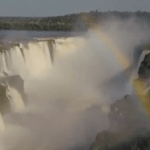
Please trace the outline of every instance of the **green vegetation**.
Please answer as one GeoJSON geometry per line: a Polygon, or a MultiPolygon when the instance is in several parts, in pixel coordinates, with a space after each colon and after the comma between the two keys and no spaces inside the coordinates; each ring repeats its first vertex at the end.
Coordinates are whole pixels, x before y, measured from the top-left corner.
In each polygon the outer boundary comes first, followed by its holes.
{"type": "Polygon", "coordinates": [[[139,11],[135,12],[120,12],[116,11],[100,12],[96,10],[96,11],[87,12],[83,12],[76,14],[72,14],[63,16],[51,17],[6,17],[0,17],[0,30],[40,30],[59,31],[83,30],[87,30],[89,25],[94,22],[100,22],[100,23],[104,20],[110,19],[115,17],[116,18],[124,20],[125,19],[129,19],[133,17],[138,21],[141,21],[145,23],[149,26],[150,26],[150,12],[143,12],[139,11]],[[88,19],[84,19],[87,17],[88,15],[88,19]]]}

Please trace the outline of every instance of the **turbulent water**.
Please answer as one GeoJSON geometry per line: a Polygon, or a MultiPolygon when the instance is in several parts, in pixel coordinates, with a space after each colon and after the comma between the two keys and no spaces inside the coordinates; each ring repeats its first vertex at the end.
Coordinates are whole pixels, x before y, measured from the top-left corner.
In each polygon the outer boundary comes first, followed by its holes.
{"type": "MultiPolygon", "coordinates": [[[[7,83],[7,95],[9,98],[11,105],[13,111],[0,118],[0,125],[1,129],[0,140],[0,150],[27,150],[32,149],[36,150],[87,149],[95,138],[96,134],[104,129],[108,129],[109,125],[107,115],[110,110],[109,105],[117,99],[122,97],[126,94],[128,94],[128,88],[129,84],[128,77],[120,75],[125,69],[116,57],[109,45],[100,38],[93,32],[90,31],[85,34],[72,37],[66,36],[49,37],[48,36],[30,38],[24,41],[18,40],[12,42],[9,38],[10,34],[3,36],[0,49],[0,76],[2,77],[14,75],[20,75],[24,82],[25,91],[28,96],[28,105],[25,106],[20,94],[16,89],[11,87],[7,83]],[[118,84],[110,81],[115,75],[119,75],[118,81],[124,81],[121,87],[118,84]],[[104,85],[105,81],[107,81],[110,80],[109,85],[104,85]]],[[[121,55],[131,57],[132,52],[131,49],[142,39],[137,36],[123,36],[132,31],[122,32],[122,30],[115,26],[113,26],[115,30],[110,29],[110,36],[115,35],[114,38],[115,43],[119,48],[121,55]],[[124,41],[126,37],[129,46],[124,41]]],[[[139,34],[144,32],[137,29],[139,34]]],[[[132,65],[132,58],[128,64],[132,65]]],[[[18,37],[25,34],[21,32],[18,37]]]]}
{"type": "Polygon", "coordinates": [[[52,59],[56,59],[56,63],[59,58],[64,56],[72,53],[75,51],[76,47],[81,45],[83,41],[83,39],[79,39],[74,43],[72,43],[71,39],[65,39],[61,38],[63,39],[58,39],[54,40],[54,39],[45,40],[37,41],[39,40],[23,43],[16,43],[10,44],[12,43],[6,43],[11,45],[8,49],[6,45],[1,46],[0,60],[1,64],[1,68],[0,72],[1,76],[5,76],[5,74],[10,75],[14,74],[18,74],[25,78],[25,76],[31,76],[35,77],[44,74],[44,71],[46,71],[51,68],[54,60],[52,59]]]}
{"type": "Polygon", "coordinates": [[[86,111],[86,109],[100,102],[99,101],[100,95],[97,81],[98,77],[97,73],[101,75],[95,62],[99,63],[98,51],[93,53],[87,45],[90,39],[86,37],[67,37],[69,38],[38,39],[24,42],[14,43],[5,43],[1,45],[1,51],[0,56],[1,66],[0,73],[1,77],[15,75],[19,75],[25,80],[25,91],[28,96],[29,102],[28,106],[25,107],[22,99],[17,90],[7,85],[7,97],[9,98],[12,109],[12,113],[5,115],[1,120],[1,127],[3,132],[0,137],[1,141],[1,149],[3,148],[7,150],[20,149],[24,150],[33,149],[67,149],[88,147],[87,142],[93,140],[97,132],[100,131],[99,127],[105,129],[107,126],[107,118],[102,123],[98,118],[105,118],[107,111],[107,106],[103,106],[104,113],[100,111],[86,111]],[[92,125],[95,130],[89,133],[88,134],[92,125]],[[5,144],[6,141],[11,144],[5,144]],[[90,118],[91,123],[88,122],[90,118]]]}
{"type": "Polygon", "coordinates": [[[24,109],[25,106],[21,96],[17,90],[13,88],[8,85],[7,90],[7,97],[9,98],[11,106],[13,111],[15,112],[19,111],[18,112],[24,109]]]}

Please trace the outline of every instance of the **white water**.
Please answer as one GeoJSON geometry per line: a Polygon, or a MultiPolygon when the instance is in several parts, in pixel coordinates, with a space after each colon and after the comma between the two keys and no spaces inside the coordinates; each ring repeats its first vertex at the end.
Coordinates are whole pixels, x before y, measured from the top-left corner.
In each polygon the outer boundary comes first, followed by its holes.
{"type": "MultiPolygon", "coordinates": [[[[16,46],[6,51],[6,53],[1,52],[0,57],[1,65],[0,72],[3,76],[5,71],[9,74],[19,74],[25,80],[25,91],[28,95],[29,101],[29,105],[25,108],[19,93],[13,88],[8,85],[8,89],[7,94],[10,99],[13,111],[17,112],[7,115],[4,119],[6,122],[6,128],[7,132],[0,136],[0,146],[4,147],[7,150],[27,150],[32,149],[36,150],[59,149],[68,149],[73,148],[76,146],[89,146],[94,141],[96,134],[102,130],[106,130],[108,127],[107,113],[110,111],[109,106],[112,101],[110,93],[113,93],[108,90],[102,92],[100,85],[115,75],[123,70],[121,65],[108,47],[97,37],[93,33],[89,32],[88,37],[81,37],[53,39],[56,41],[51,46],[54,52],[54,61],[52,64],[50,50],[48,46],[48,41],[44,41],[20,43],[20,46],[16,46]],[[102,110],[98,108],[88,112],[87,108],[98,105],[101,106],[102,110]],[[24,114],[19,112],[24,109],[25,109],[24,114]]],[[[123,96],[127,93],[121,90],[121,96],[123,96]]],[[[117,84],[113,89],[117,89],[117,84]]],[[[118,98],[117,94],[113,97],[118,98]]],[[[128,54],[128,50],[124,52],[128,54]]]]}
{"type": "Polygon", "coordinates": [[[27,43],[28,47],[27,49],[23,44],[19,47],[17,46],[9,50],[6,50],[6,53],[2,52],[1,54],[0,52],[0,62],[1,60],[0,74],[6,73],[9,75],[16,74],[20,74],[24,79],[27,75],[30,76],[34,76],[32,77],[40,76],[46,69],[50,68],[51,64],[50,56],[48,47],[46,42],[33,43],[31,42],[32,43],[27,43]],[[20,47],[22,48],[23,49],[24,57],[21,52],[20,47]],[[10,58],[11,56],[11,60],[10,58]]]}
{"type": "Polygon", "coordinates": [[[11,107],[14,113],[15,112],[19,112],[23,110],[24,110],[25,106],[21,96],[17,90],[16,89],[9,86],[7,82],[7,87],[6,94],[8,98],[10,101],[11,107]]]}
{"type": "Polygon", "coordinates": [[[130,84],[129,88],[128,88],[130,92],[129,91],[130,95],[133,91],[136,92],[133,90],[135,90],[132,86],[133,81],[138,78],[138,70],[141,64],[141,63],[144,59],[146,55],[150,53],[150,50],[144,50],[141,55],[138,62],[137,66],[133,71],[132,75],[131,75],[129,83],[130,83],[130,84]]]}
{"type": "Polygon", "coordinates": [[[14,75],[19,74],[24,80],[28,77],[40,77],[45,74],[48,70],[52,68],[52,63],[51,56],[50,52],[53,52],[54,58],[54,63],[60,60],[60,59],[70,55],[76,52],[77,51],[77,47],[83,46],[85,42],[86,41],[82,38],[76,38],[76,41],[72,38],[69,38],[65,39],[56,39],[55,42],[51,42],[52,41],[51,39],[46,41],[36,41],[24,43],[20,43],[19,46],[15,46],[7,50],[1,52],[0,55],[0,75],[4,77],[6,72],[9,75],[14,75]]]}
{"type": "Polygon", "coordinates": [[[150,50],[144,50],[141,55],[136,69],[135,71],[136,75],[136,78],[138,78],[138,70],[141,64],[141,63],[144,59],[146,55],[150,53],[150,50]]]}

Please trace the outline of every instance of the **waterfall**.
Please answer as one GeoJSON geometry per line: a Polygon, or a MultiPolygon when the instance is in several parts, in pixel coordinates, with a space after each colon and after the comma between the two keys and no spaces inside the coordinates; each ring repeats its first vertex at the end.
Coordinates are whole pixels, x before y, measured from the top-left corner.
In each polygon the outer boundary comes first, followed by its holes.
{"type": "Polygon", "coordinates": [[[11,107],[14,112],[19,112],[23,110],[24,110],[24,108],[25,106],[21,96],[19,92],[15,89],[9,86],[8,82],[7,84],[7,88],[6,93],[7,97],[10,101],[11,107]]]}
{"type": "MultiPolygon", "coordinates": [[[[5,50],[2,46],[2,50],[0,53],[0,75],[8,74],[5,80],[0,76],[0,82],[7,83],[6,88],[6,95],[10,108],[9,114],[2,113],[6,126],[6,132],[4,132],[4,146],[6,150],[15,149],[59,149],[60,147],[63,149],[72,149],[74,145],[76,146],[80,145],[84,141],[89,142],[94,137],[102,126],[102,130],[107,129],[108,123],[107,118],[103,124],[102,118],[107,117],[110,110],[109,105],[119,98],[119,99],[127,93],[127,86],[126,71],[118,61],[109,48],[98,37],[90,38],[63,38],[36,40],[21,42],[5,50]],[[9,80],[11,74],[16,75],[20,75],[25,83],[25,88],[21,87],[22,82],[17,82],[15,77],[9,80]],[[28,96],[27,104],[25,98],[24,88],[28,96]],[[29,105],[25,108],[25,104],[29,105]]],[[[0,129],[2,125],[5,128],[1,115],[0,118],[0,129]]]]}
{"type": "Polygon", "coordinates": [[[83,45],[83,40],[79,39],[75,40],[71,38],[66,38],[68,39],[53,39],[32,41],[24,43],[6,43],[9,45],[1,45],[0,60],[0,76],[11,75],[20,75],[24,79],[29,76],[32,77],[40,77],[46,73],[53,65],[54,62],[61,58],[64,58],[72,53],[74,53],[79,45],[83,45]],[[72,39],[73,40],[75,41],[73,43],[72,39]]]}
{"type": "Polygon", "coordinates": [[[3,72],[8,72],[6,63],[5,56],[6,55],[4,51],[3,50],[2,56],[2,60],[3,68],[3,72]]]}
{"type": "Polygon", "coordinates": [[[5,56],[6,65],[9,72],[11,69],[11,61],[10,54],[7,50],[5,56]]]}
{"type": "Polygon", "coordinates": [[[138,62],[137,67],[134,69],[132,74],[130,78],[130,82],[129,83],[131,84],[128,88],[130,92],[128,93],[132,93],[134,90],[133,85],[132,85],[134,81],[134,80],[138,78],[138,71],[142,61],[144,60],[145,56],[146,55],[150,53],[150,50],[144,50],[141,55],[138,62]]]}
{"type": "Polygon", "coordinates": [[[134,80],[138,78],[138,71],[142,61],[144,60],[145,56],[146,55],[150,53],[150,50],[144,50],[141,55],[138,62],[137,67],[134,69],[130,79],[130,81],[132,84],[134,80]]]}
{"type": "Polygon", "coordinates": [[[138,71],[142,61],[144,60],[145,56],[146,55],[150,53],[150,50],[144,50],[141,55],[136,69],[135,71],[136,75],[136,79],[138,76],[138,71]]]}
{"type": "MultiPolygon", "coordinates": [[[[72,41],[68,41],[68,39],[48,39],[50,40],[36,41],[31,41],[29,42],[16,44],[8,43],[7,48],[5,45],[1,45],[0,58],[0,75],[1,79],[0,81],[6,87],[5,91],[6,93],[6,97],[11,108],[9,109],[15,112],[21,112],[23,111],[25,107],[25,102],[21,92],[21,94],[20,95],[19,89],[14,86],[13,86],[7,82],[8,81],[10,77],[8,76],[16,75],[20,75],[24,80],[26,76],[34,77],[38,77],[43,75],[47,70],[51,69],[51,68],[56,60],[62,57],[66,57],[67,56],[76,50],[76,43],[72,43],[72,41]],[[5,82],[4,78],[7,78],[5,82]],[[4,77],[7,76],[9,77],[4,77]]],[[[4,131],[5,129],[5,125],[2,116],[0,112],[0,131],[4,131]]],[[[17,85],[18,84],[15,78],[11,80],[17,85]]],[[[4,114],[4,116],[6,112],[4,112],[4,114]]]]}
{"type": "Polygon", "coordinates": [[[55,44],[55,40],[48,40],[47,44],[48,42],[49,53],[52,64],[54,60],[54,53],[53,44],[55,44]]]}

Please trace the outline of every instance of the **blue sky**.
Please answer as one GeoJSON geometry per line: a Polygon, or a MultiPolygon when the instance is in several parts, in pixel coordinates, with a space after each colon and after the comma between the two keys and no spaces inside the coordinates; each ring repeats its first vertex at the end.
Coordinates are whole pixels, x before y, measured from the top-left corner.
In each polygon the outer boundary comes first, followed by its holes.
{"type": "Polygon", "coordinates": [[[106,11],[110,10],[111,11],[115,10],[122,11],[135,11],[139,10],[144,11],[150,11],[150,0],[0,0],[0,16],[54,16],[67,14],[93,10],[106,11]]]}

